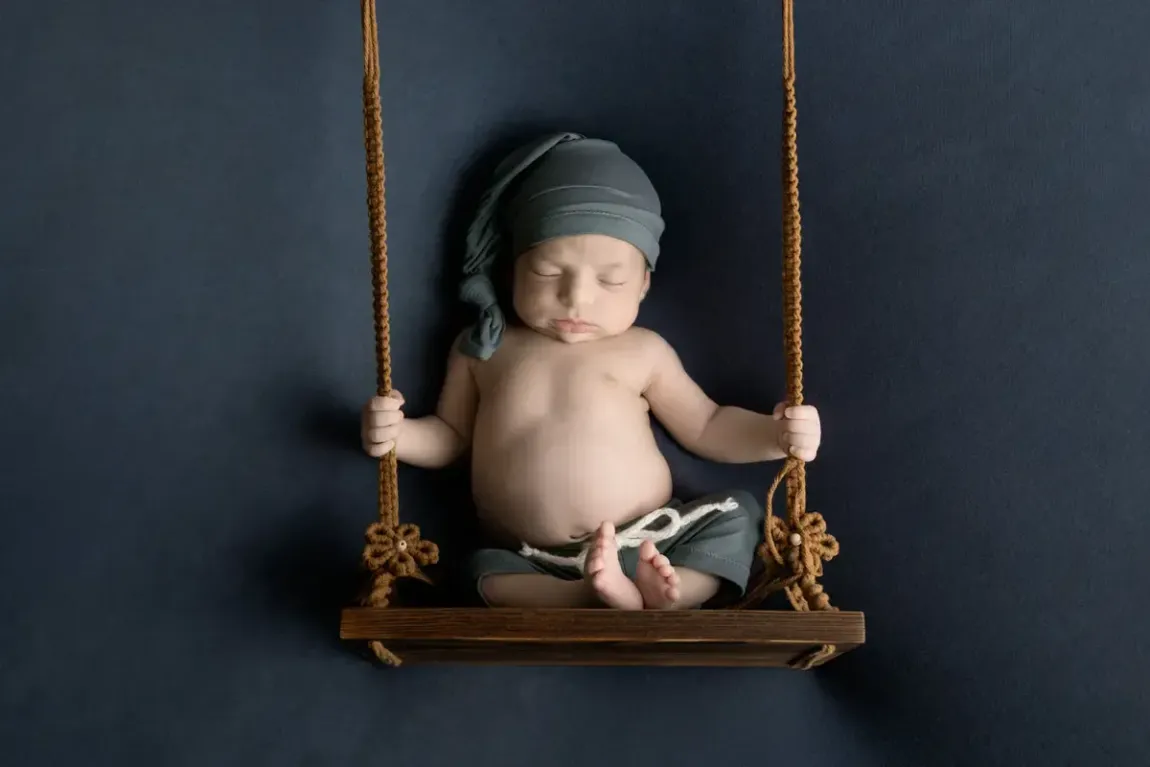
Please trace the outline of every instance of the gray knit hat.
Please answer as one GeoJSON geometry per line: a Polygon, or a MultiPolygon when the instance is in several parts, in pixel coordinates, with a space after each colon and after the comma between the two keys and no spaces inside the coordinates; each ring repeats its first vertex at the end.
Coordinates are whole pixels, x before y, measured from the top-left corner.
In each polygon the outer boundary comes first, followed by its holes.
{"type": "Polygon", "coordinates": [[[496,169],[493,182],[482,198],[467,236],[467,248],[460,297],[479,309],[479,318],[461,340],[461,352],[480,359],[488,359],[500,344],[506,323],[490,275],[495,260],[506,253],[513,257],[551,238],[580,234],[603,234],[629,242],[643,253],[650,269],[654,269],[664,228],[659,197],[645,172],[612,142],[571,133],[559,133],[539,139],[514,151],[496,169]],[[509,200],[505,197],[515,181],[509,200]]]}

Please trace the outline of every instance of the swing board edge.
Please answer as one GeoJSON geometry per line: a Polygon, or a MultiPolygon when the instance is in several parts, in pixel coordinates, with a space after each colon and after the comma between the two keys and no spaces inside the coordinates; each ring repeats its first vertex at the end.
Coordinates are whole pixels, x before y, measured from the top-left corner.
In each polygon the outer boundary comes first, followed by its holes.
{"type": "Polygon", "coordinates": [[[755,610],[629,611],[598,609],[445,608],[381,608],[357,607],[342,610],[340,635],[343,640],[380,640],[407,664],[600,665],[735,666],[789,667],[799,658],[828,644],[836,649],[822,663],[865,644],[865,616],[859,611],[804,612],[755,610]]]}

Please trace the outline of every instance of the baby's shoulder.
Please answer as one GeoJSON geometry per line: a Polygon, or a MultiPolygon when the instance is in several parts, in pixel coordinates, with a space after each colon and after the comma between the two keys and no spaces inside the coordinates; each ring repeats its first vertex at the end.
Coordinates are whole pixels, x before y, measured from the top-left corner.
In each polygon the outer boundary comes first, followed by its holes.
{"type": "Polygon", "coordinates": [[[620,336],[621,340],[630,346],[630,351],[639,351],[647,355],[661,356],[667,354],[674,354],[673,346],[660,334],[650,329],[637,326],[633,326],[620,336]]]}

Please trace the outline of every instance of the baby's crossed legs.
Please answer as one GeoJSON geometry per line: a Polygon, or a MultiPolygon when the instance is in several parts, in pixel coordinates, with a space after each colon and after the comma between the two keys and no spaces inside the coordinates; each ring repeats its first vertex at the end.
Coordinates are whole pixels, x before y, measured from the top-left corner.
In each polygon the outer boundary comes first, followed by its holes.
{"type": "Polygon", "coordinates": [[[482,595],[490,606],[554,607],[561,608],[606,607],[629,610],[648,609],[692,609],[702,605],[717,593],[721,581],[715,576],[684,567],[673,567],[665,555],[659,554],[653,543],[646,541],[641,545],[634,581],[624,573],[617,553],[613,527],[606,522],[599,530],[588,556],[583,580],[568,580],[545,574],[504,574],[486,576],[481,585],[482,595]]]}
{"type": "Polygon", "coordinates": [[[701,509],[705,516],[657,545],[647,539],[636,549],[618,550],[614,528],[608,523],[600,527],[587,552],[581,578],[577,570],[550,574],[547,567],[507,550],[485,550],[477,553],[478,587],[488,605],[553,608],[609,607],[619,609],[693,609],[701,606],[717,594],[724,581],[742,590],[748,578],[761,532],[762,510],[751,495],[742,492],[708,496],[676,509],[683,516],[701,509]],[[716,513],[706,513],[704,506],[720,507],[716,513]]]}

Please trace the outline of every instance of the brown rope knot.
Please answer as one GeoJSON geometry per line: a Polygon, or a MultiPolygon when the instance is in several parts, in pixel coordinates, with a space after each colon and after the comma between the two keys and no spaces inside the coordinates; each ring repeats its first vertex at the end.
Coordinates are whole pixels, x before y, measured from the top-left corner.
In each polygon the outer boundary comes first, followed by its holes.
{"type": "Polygon", "coordinates": [[[787,460],[767,492],[763,541],[756,550],[762,562],[778,566],[772,574],[771,567],[748,591],[736,608],[743,609],[756,604],[769,594],[780,589],[784,590],[793,607],[799,611],[835,609],[817,579],[823,575],[823,564],[839,554],[839,543],[827,530],[826,523],[821,513],[806,511],[806,467],[802,460],[792,457],[787,460]],[[774,495],[785,480],[787,487],[787,517],[780,517],[773,513],[774,495]]]}
{"type": "Polygon", "coordinates": [[[764,541],[759,547],[759,555],[764,559],[769,557],[780,565],[787,564],[795,574],[812,575],[817,578],[823,574],[823,562],[832,560],[839,552],[839,542],[828,533],[825,520],[820,513],[803,511],[798,516],[795,528],[781,517],[771,516],[769,523],[771,546],[764,541]]]}
{"type": "Polygon", "coordinates": [[[792,604],[799,610],[824,610],[831,609],[829,598],[817,580],[823,573],[823,563],[832,559],[839,553],[839,542],[828,533],[824,518],[819,513],[803,511],[797,516],[797,525],[793,526],[781,518],[772,516],[770,520],[770,538],[774,546],[760,545],[760,556],[771,556],[781,565],[784,557],[792,572],[785,587],[792,604]]]}
{"type": "Polygon", "coordinates": [[[427,566],[438,562],[439,550],[435,543],[421,539],[419,526],[409,523],[391,526],[381,521],[371,524],[367,529],[365,535],[367,542],[363,556],[365,562],[369,569],[380,574],[389,574],[396,577],[406,577],[419,575],[419,566],[427,566]]]}

